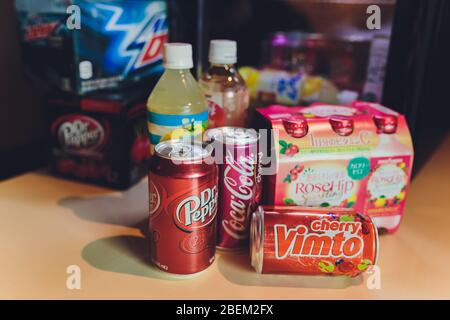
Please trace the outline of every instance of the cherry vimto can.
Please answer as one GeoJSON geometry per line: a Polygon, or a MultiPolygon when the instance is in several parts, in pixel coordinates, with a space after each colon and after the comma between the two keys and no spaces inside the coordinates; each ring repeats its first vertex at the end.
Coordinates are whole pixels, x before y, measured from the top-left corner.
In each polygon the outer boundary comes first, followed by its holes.
{"type": "Polygon", "coordinates": [[[261,154],[258,150],[259,135],[256,130],[236,127],[221,127],[208,130],[205,134],[205,138],[214,149],[214,160],[218,163],[219,177],[219,194],[217,228],[217,248],[225,250],[238,250],[248,246],[249,229],[251,214],[257,207],[261,199],[262,190],[261,167],[261,154]]]}
{"type": "Polygon", "coordinates": [[[193,144],[180,141],[169,140],[159,143],[155,148],[155,153],[151,159],[149,175],[149,234],[151,246],[151,261],[160,269],[169,273],[181,275],[190,275],[201,272],[213,263],[215,255],[216,221],[218,194],[218,177],[217,166],[211,159],[212,148],[205,147],[200,144],[193,144]]]}
{"type": "Polygon", "coordinates": [[[376,263],[378,250],[378,237],[377,230],[370,218],[359,214],[354,209],[338,208],[322,208],[271,206],[261,206],[253,213],[250,231],[250,251],[252,265],[258,273],[273,273],[309,275],[356,276],[368,269],[368,267],[376,263]]]}

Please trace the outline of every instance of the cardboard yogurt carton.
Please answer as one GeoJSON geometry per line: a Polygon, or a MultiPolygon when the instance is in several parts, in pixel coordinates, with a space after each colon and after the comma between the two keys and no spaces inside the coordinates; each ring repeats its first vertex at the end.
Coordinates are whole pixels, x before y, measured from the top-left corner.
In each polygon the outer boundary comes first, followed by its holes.
{"type": "Polygon", "coordinates": [[[349,106],[316,104],[306,107],[289,107],[274,105],[266,108],[258,109],[256,127],[260,129],[271,129],[271,142],[266,157],[272,160],[271,165],[276,167],[273,173],[265,176],[265,204],[330,207],[353,207],[363,213],[370,215],[378,227],[393,233],[398,227],[402,216],[413,163],[413,147],[406,121],[404,116],[378,104],[362,102],[356,102],[349,106]]]}

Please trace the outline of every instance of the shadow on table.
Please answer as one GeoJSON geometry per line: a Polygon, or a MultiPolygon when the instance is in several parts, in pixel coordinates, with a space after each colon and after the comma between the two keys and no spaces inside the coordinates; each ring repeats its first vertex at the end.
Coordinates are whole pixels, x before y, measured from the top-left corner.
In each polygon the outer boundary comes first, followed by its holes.
{"type": "Polygon", "coordinates": [[[314,276],[286,275],[279,275],[257,274],[251,265],[249,256],[247,252],[235,253],[228,253],[226,252],[221,254],[217,262],[219,271],[223,274],[226,279],[231,282],[239,285],[252,286],[277,287],[308,288],[318,288],[341,289],[353,286],[361,285],[363,279],[362,275],[354,278],[342,277],[314,276]]]}
{"type": "Polygon", "coordinates": [[[182,276],[173,276],[163,272],[152,266],[150,262],[148,242],[145,237],[129,236],[117,236],[99,239],[92,242],[85,246],[82,251],[82,258],[94,267],[102,270],[145,277],[152,278],[176,281],[183,280],[190,277],[182,276]]]}
{"type": "Polygon", "coordinates": [[[150,262],[148,241],[145,237],[148,230],[148,223],[147,192],[147,184],[145,179],[139,184],[124,192],[115,192],[108,191],[108,194],[90,197],[72,197],[61,199],[58,204],[69,209],[77,216],[82,219],[95,222],[117,225],[139,229],[143,237],[126,235],[102,238],[91,242],[83,248],[81,254],[84,260],[94,267],[102,270],[159,279],[171,280],[175,281],[190,278],[185,276],[172,276],[157,269],[150,262]]]}
{"type": "MultiPolygon", "coordinates": [[[[141,199],[147,199],[147,185],[145,180],[129,190],[124,192],[115,192],[93,197],[71,197],[60,200],[59,205],[71,209],[74,214],[82,219],[102,223],[119,225],[139,229],[144,237],[132,236],[117,236],[98,239],[85,246],[82,251],[82,257],[91,265],[102,270],[153,278],[171,280],[183,280],[187,277],[170,276],[152,266],[149,260],[149,252],[148,243],[145,237],[148,229],[148,210],[145,202],[141,199]]],[[[362,278],[324,277],[317,277],[278,275],[258,275],[251,266],[247,252],[237,253],[222,252],[218,258],[217,264],[220,271],[228,281],[241,285],[254,286],[280,287],[317,288],[344,288],[362,283],[362,278]]]]}
{"type": "Polygon", "coordinates": [[[59,200],[59,204],[63,207],[71,209],[75,215],[82,219],[100,223],[119,225],[139,229],[143,235],[147,235],[148,226],[147,189],[147,184],[145,179],[129,190],[122,192],[111,192],[106,195],[91,197],[70,197],[59,200]]]}
{"type": "Polygon", "coordinates": [[[133,228],[139,229],[143,237],[126,235],[103,238],[96,240],[86,245],[82,250],[81,254],[84,260],[93,266],[99,269],[109,271],[155,278],[167,279],[167,275],[153,267],[149,260],[149,255],[148,242],[145,237],[148,229],[148,208],[146,207],[147,191],[147,182],[144,180],[138,184],[125,192],[113,191],[107,191],[107,194],[83,197],[70,197],[59,200],[59,205],[66,208],[70,209],[75,215],[81,219],[99,223],[118,225],[133,228]]]}

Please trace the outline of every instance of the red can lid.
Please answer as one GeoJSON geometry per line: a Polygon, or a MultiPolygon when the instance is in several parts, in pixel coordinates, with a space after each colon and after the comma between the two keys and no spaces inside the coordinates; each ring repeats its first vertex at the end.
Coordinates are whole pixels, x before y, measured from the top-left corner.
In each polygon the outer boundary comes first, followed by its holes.
{"type": "Polygon", "coordinates": [[[353,119],[343,116],[331,116],[329,120],[333,130],[339,135],[343,136],[347,136],[353,133],[354,127],[354,123],[353,119]]]}
{"type": "Polygon", "coordinates": [[[377,127],[380,132],[388,134],[392,134],[396,132],[398,123],[398,119],[397,116],[389,114],[383,114],[381,115],[375,115],[374,117],[374,121],[377,127]]]}
{"type": "Polygon", "coordinates": [[[260,139],[260,135],[253,129],[244,128],[238,127],[220,127],[207,130],[204,135],[204,139],[208,142],[212,141],[217,140],[223,143],[233,145],[244,145],[256,143],[260,139]]]}
{"type": "Polygon", "coordinates": [[[308,123],[306,119],[303,115],[299,114],[297,115],[292,115],[291,117],[282,119],[283,125],[287,133],[291,136],[295,138],[301,138],[305,136],[308,132],[308,123]]]}
{"type": "Polygon", "coordinates": [[[205,147],[198,143],[193,143],[187,142],[180,140],[167,140],[157,144],[155,147],[155,151],[158,156],[164,158],[172,160],[183,161],[191,161],[203,159],[211,155],[212,151],[211,147],[205,147]]]}

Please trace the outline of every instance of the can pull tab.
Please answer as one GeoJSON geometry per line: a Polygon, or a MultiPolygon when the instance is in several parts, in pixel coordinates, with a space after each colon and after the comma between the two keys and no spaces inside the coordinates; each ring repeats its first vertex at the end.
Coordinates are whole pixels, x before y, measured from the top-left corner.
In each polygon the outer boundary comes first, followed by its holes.
{"type": "Polygon", "coordinates": [[[192,149],[189,145],[183,144],[179,145],[176,145],[172,146],[172,150],[170,151],[169,156],[172,158],[181,158],[183,159],[191,157],[192,153],[192,149]]]}

